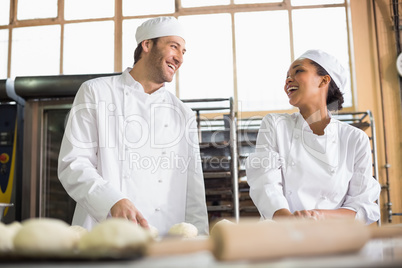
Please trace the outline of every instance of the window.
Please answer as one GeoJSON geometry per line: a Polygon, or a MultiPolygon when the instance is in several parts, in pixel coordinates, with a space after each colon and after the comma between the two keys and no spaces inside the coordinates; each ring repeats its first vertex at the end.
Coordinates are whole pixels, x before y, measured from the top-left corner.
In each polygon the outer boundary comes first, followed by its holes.
{"type": "Polygon", "coordinates": [[[179,97],[184,99],[197,98],[205,98],[226,97],[233,96],[233,69],[231,29],[231,18],[229,14],[213,14],[209,15],[185,16],[179,18],[185,27],[186,37],[186,47],[187,51],[179,74],[179,88],[180,92],[179,97]]]}
{"type": "Polygon", "coordinates": [[[64,16],[66,20],[88,19],[97,18],[108,18],[113,17],[115,13],[114,10],[114,0],[64,0],[65,5],[64,10],[64,16]]]}
{"type": "Polygon", "coordinates": [[[224,5],[228,5],[230,2],[230,0],[181,0],[182,7],[188,8],[189,7],[196,7],[211,6],[224,5]]]}
{"type": "MultiPolygon", "coordinates": [[[[350,67],[348,23],[346,13],[347,3],[343,0],[150,0],[146,1],[132,0],[40,0],[36,1],[24,0],[0,0],[0,56],[5,59],[0,62],[0,79],[15,76],[120,72],[133,65],[134,50],[137,46],[135,38],[136,28],[148,18],[159,16],[175,16],[183,23],[187,31],[186,44],[187,51],[183,64],[174,80],[166,85],[167,89],[182,99],[233,97],[240,112],[271,111],[292,109],[283,90],[286,72],[291,62],[306,50],[313,48],[319,48],[334,54],[349,72],[350,67]],[[10,8],[16,6],[16,12],[10,12],[10,8]]],[[[353,107],[353,99],[350,80],[346,90],[344,107],[353,107]]]]}
{"type": "Polygon", "coordinates": [[[20,76],[49,75],[55,75],[59,74],[60,54],[59,52],[60,48],[60,25],[51,25],[49,26],[44,26],[26,27],[13,29],[11,62],[11,77],[20,76]]]}
{"type": "Polygon", "coordinates": [[[114,70],[113,65],[114,67],[114,23],[111,21],[102,21],[100,22],[86,22],[69,24],[65,25],[64,38],[64,60],[63,69],[65,74],[106,73],[112,73],[114,70]]]}
{"type": "Polygon", "coordinates": [[[287,97],[283,90],[283,84],[285,80],[287,70],[291,62],[290,53],[288,11],[269,11],[257,12],[237,13],[235,17],[236,37],[236,47],[238,98],[239,107],[242,111],[263,110],[275,110],[291,108],[288,102],[287,97]],[[276,27],[262,27],[262,25],[276,25],[276,27]],[[259,31],[251,30],[257,28],[261,29],[259,31]]]}
{"type": "Polygon", "coordinates": [[[5,25],[9,24],[10,5],[10,1],[8,0],[0,0],[0,25],[5,25]]]}
{"type": "Polygon", "coordinates": [[[0,79],[5,79],[7,78],[8,54],[8,30],[0,30],[0,58],[2,59],[0,62],[0,79]]]}
{"type": "Polygon", "coordinates": [[[149,0],[145,1],[135,0],[123,0],[123,16],[129,16],[148,15],[165,14],[174,13],[175,9],[175,0],[149,0]]]}
{"type": "Polygon", "coordinates": [[[30,0],[18,0],[18,4],[17,17],[20,20],[34,19],[43,18],[53,18],[57,17],[57,0],[38,0],[34,1],[30,0]]]}

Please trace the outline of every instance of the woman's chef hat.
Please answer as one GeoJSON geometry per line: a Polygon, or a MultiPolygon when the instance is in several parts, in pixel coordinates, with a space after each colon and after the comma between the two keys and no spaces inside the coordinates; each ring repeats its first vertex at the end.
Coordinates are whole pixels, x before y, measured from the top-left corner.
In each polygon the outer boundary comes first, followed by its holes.
{"type": "Polygon", "coordinates": [[[184,39],[184,30],[176,18],[172,17],[157,17],[146,21],[140,25],[137,29],[136,33],[136,37],[137,45],[143,41],[149,39],[167,36],[178,36],[184,39]]]}
{"type": "Polygon", "coordinates": [[[343,93],[347,82],[348,73],[346,71],[343,67],[335,57],[323,51],[315,49],[316,50],[309,50],[302,54],[298,59],[307,58],[314,61],[320,65],[326,70],[340,90],[343,93]]]}

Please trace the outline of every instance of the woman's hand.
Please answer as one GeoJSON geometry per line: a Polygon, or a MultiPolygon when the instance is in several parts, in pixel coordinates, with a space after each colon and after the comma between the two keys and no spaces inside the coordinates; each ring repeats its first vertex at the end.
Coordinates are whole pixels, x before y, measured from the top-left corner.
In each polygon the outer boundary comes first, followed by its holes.
{"type": "Polygon", "coordinates": [[[110,211],[112,217],[124,218],[132,221],[136,223],[145,228],[149,228],[148,222],[130,200],[126,199],[121,199],[123,200],[120,200],[114,204],[110,211]]]}

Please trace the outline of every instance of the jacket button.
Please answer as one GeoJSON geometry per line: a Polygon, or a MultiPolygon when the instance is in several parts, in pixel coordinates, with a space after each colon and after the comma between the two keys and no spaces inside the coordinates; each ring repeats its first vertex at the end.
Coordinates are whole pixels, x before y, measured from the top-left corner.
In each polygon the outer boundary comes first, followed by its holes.
{"type": "Polygon", "coordinates": [[[165,124],[164,127],[168,127],[168,124],[165,124]]]}
{"type": "Polygon", "coordinates": [[[161,183],[163,182],[162,179],[159,179],[158,182],[161,183]]]}
{"type": "Polygon", "coordinates": [[[156,208],[155,211],[158,212],[160,211],[160,208],[156,208]]]}
{"type": "Polygon", "coordinates": [[[299,135],[295,135],[295,139],[298,139],[299,137],[299,135]]]}

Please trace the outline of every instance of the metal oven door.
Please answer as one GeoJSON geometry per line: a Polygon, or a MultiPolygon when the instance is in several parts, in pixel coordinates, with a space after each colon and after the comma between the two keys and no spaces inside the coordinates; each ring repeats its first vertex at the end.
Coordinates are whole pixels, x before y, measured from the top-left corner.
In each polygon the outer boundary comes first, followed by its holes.
{"type": "Polygon", "coordinates": [[[22,219],[34,217],[48,217],[61,219],[70,224],[75,207],[75,202],[66,192],[58,179],[57,172],[58,158],[60,146],[64,132],[65,122],[73,100],[71,97],[64,99],[50,99],[30,100],[26,102],[25,109],[24,145],[22,191],[22,219]]]}

